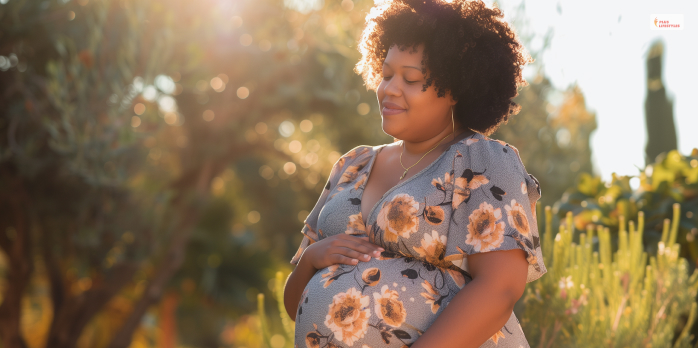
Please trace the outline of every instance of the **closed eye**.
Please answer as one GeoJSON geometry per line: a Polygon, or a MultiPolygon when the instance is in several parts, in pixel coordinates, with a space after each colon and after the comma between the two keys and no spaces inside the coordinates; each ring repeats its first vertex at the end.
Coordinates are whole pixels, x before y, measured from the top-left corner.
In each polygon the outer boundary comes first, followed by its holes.
{"type": "MultiPolygon", "coordinates": [[[[417,81],[410,81],[405,79],[405,83],[406,82],[409,84],[413,84],[419,82],[417,81]]],[[[385,80],[389,80],[392,76],[383,76],[384,81],[385,80]]]]}

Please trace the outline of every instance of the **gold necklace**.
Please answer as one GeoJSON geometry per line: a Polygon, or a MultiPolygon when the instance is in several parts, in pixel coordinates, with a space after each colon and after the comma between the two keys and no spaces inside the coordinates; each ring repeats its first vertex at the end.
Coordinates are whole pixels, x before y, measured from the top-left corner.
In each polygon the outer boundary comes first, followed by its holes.
{"type": "Polygon", "coordinates": [[[404,152],[405,147],[404,144],[404,140],[402,141],[403,145],[403,151],[401,152],[400,159],[400,163],[404,170],[405,169],[404,173],[401,176],[399,180],[402,180],[407,173],[409,169],[416,165],[420,161],[429,153],[439,146],[443,140],[444,140],[453,133],[451,133],[442,138],[437,145],[428,151],[414,164],[407,168],[405,168],[402,162],[402,155],[404,152]]]}

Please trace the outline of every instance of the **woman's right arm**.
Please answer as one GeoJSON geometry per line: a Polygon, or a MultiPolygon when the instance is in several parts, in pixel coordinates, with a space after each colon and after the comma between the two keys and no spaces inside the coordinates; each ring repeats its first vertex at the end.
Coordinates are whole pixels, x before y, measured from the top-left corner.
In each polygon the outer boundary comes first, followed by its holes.
{"type": "Polygon", "coordinates": [[[373,257],[378,257],[383,250],[383,248],[368,241],[368,237],[345,234],[340,234],[325,238],[317,242],[313,243],[304,250],[294,270],[290,275],[287,280],[284,291],[284,304],[290,318],[295,321],[296,311],[303,291],[310,280],[315,274],[319,270],[334,264],[340,264],[355,265],[360,261],[368,261],[373,257]]]}

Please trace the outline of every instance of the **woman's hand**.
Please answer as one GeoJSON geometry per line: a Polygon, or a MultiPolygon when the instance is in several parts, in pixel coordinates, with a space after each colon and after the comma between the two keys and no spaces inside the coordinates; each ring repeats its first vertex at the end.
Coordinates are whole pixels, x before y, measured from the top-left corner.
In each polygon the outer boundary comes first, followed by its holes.
{"type": "Polygon", "coordinates": [[[359,260],[364,261],[368,261],[373,257],[378,257],[384,249],[368,241],[368,237],[359,237],[354,235],[344,234],[340,234],[328,237],[314,243],[307,247],[303,254],[302,258],[307,258],[311,265],[317,270],[339,263],[343,264],[352,265],[357,264],[359,260]]]}

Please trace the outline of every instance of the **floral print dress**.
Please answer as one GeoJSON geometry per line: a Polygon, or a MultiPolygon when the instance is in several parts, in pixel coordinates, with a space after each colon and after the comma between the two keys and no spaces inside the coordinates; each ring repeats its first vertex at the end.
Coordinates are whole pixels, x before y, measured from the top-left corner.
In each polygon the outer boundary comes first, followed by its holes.
{"type": "MultiPolygon", "coordinates": [[[[305,287],[296,312],[295,347],[356,347],[365,348],[409,346],[424,333],[449,303],[456,293],[472,280],[468,270],[468,255],[498,250],[523,249],[528,261],[527,282],[534,281],[546,273],[540,246],[535,205],[541,194],[537,179],[526,172],[516,148],[503,142],[476,133],[451,146],[427,167],[387,191],[371,210],[364,226],[360,208],[363,190],[378,152],[385,146],[358,146],[341,157],[332,168],[328,181],[316,205],[307,218],[302,231],[304,238],[290,263],[297,264],[307,246],[324,238],[343,233],[359,236],[368,236],[369,240],[385,249],[381,256],[355,265],[335,264],[317,271],[305,287]]],[[[506,324],[480,347],[530,347],[513,311],[506,324]]]]}

